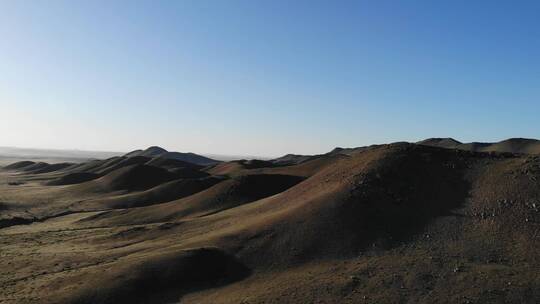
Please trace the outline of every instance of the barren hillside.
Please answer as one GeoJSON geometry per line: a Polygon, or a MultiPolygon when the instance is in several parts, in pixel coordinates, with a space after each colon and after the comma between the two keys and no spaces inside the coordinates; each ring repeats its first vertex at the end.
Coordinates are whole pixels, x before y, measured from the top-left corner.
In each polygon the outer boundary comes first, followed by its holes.
{"type": "MultiPolygon", "coordinates": [[[[239,161],[216,164],[206,167],[184,161],[163,161],[163,154],[135,155],[77,165],[45,166],[32,163],[18,163],[2,169],[0,180],[0,303],[463,303],[539,303],[540,296],[540,156],[532,154],[478,152],[455,148],[459,143],[444,139],[439,148],[433,142],[418,144],[398,143],[330,153],[312,157],[290,155],[277,161],[239,161]]],[[[535,152],[511,141],[506,147],[520,147],[520,152],[535,152]]]]}

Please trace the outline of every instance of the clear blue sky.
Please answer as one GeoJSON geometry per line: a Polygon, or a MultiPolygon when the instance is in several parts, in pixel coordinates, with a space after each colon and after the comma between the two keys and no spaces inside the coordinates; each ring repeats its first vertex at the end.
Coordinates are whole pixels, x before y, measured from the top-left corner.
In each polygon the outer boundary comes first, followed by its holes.
{"type": "Polygon", "coordinates": [[[272,156],[287,153],[322,153],[338,146],[348,147],[405,140],[414,141],[429,137],[452,137],[464,141],[493,141],[511,137],[540,137],[540,2],[536,1],[249,1],[13,1],[0,1],[0,146],[11,146],[125,151],[157,144],[171,150],[223,154],[272,156]]]}

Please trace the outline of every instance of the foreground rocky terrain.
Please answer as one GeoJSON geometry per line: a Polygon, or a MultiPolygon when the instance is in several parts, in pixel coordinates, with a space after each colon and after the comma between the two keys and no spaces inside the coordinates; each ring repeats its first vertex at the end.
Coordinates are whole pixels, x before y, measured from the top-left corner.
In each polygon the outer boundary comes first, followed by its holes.
{"type": "Polygon", "coordinates": [[[324,155],[310,156],[290,155],[276,160],[217,162],[190,156],[201,163],[180,160],[155,148],[109,159],[77,164],[16,163],[1,169],[0,178],[0,303],[508,303],[540,303],[540,157],[533,150],[485,152],[453,146],[463,144],[436,139],[418,144],[400,143],[351,149],[337,149],[324,155]]]}

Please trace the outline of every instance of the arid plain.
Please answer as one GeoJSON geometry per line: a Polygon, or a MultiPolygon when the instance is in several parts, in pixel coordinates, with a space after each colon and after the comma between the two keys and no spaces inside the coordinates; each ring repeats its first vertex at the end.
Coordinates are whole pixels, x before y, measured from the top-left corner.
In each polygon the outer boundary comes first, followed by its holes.
{"type": "Polygon", "coordinates": [[[0,171],[0,303],[510,303],[540,303],[540,141],[525,139],[513,139],[491,144],[480,143],[464,144],[448,138],[438,138],[415,143],[396,143],[349,149],[338,148],[321,156],[289,155],[273,160],[245,160],[221,162],[195,154],[169,152],[157,147],[132,152],[123,156],[77,163],[47,163],[24,161],[5,166],[0,171]]]}

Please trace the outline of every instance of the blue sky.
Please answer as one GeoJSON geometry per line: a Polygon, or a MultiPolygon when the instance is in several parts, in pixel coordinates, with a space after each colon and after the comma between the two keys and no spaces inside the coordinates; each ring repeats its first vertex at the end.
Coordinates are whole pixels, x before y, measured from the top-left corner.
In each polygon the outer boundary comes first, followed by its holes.
{"type": "Polygon", "coordinates": [[[464,141],[495,141],[510,137],[540,137],[540,1],[351,1],[198,1],[1,1],[0,9],[0,146],[10,146],[125,151],[157,144],[171,150],[221,154],[273,156],[288,153],[323,153],[337,146],[349,147],[405,140],[414,141],[430,137],[452,137],[464,141]]]}

